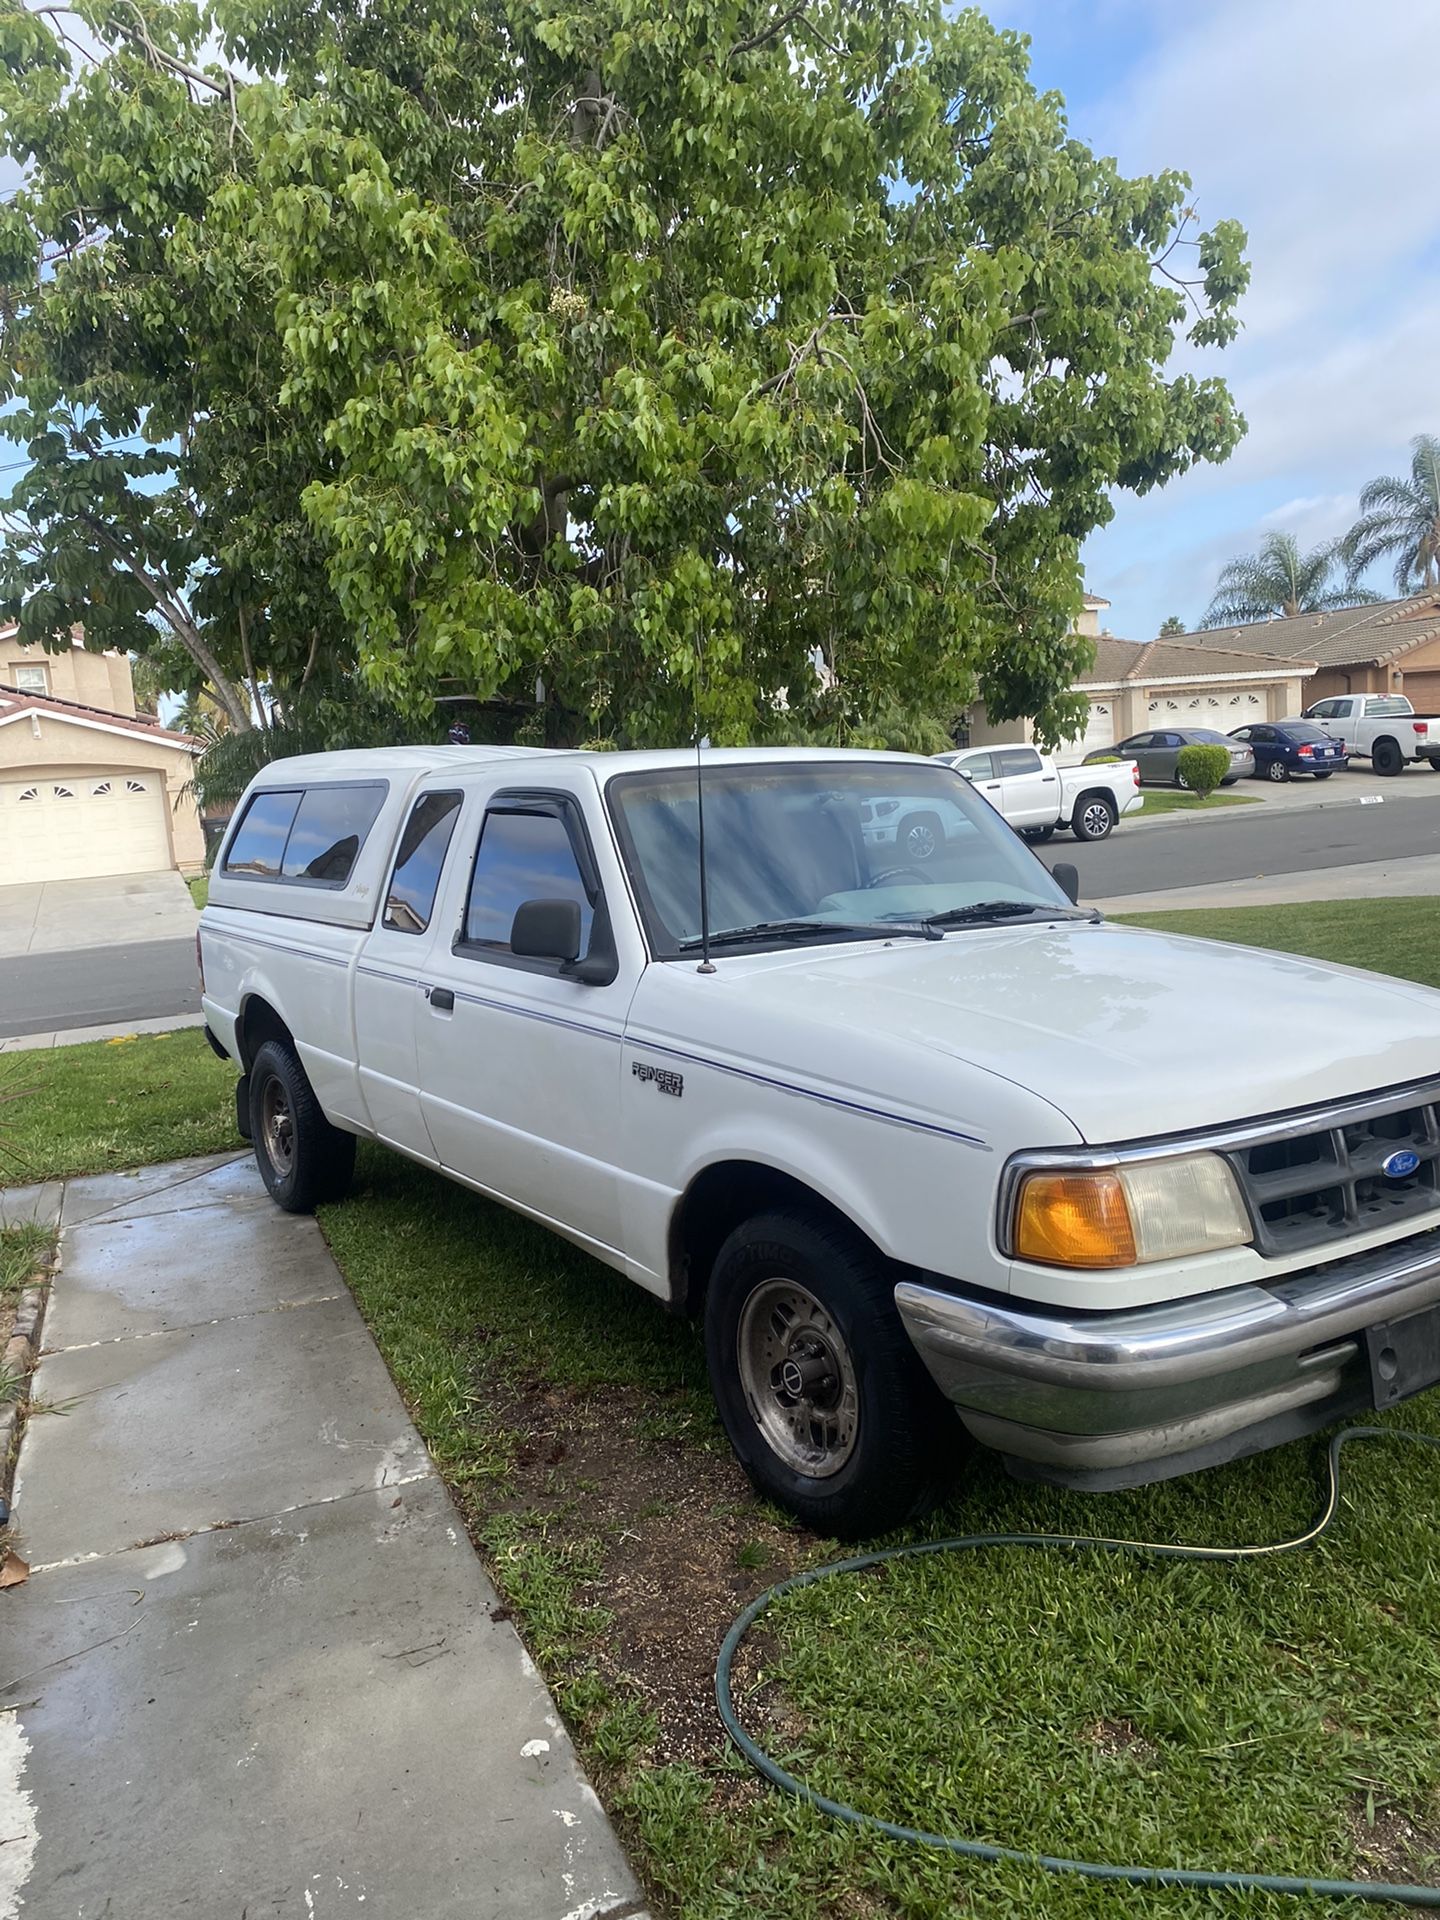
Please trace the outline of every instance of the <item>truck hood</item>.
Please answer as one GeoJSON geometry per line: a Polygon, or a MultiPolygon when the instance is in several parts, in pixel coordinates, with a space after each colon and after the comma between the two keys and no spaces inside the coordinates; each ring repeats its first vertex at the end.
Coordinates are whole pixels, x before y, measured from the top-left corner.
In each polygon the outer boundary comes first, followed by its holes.
{"type": "Polygon", "coordinates": [[[1308,959],[1111,924],[1075,923],[967,930],[935,943],[913,941],[734,958],[720,963],[746,998],[798,1034],[819,1024],[896,1043],[897,1095],[903,1095],[903,1052],[913,1046],[949,1055],[1030,1090],[1068,1117],[1086,1141],[1098,1144],[1245,1120],[1440,1075],[1440,994],[1418,985],[1308,959]]]}

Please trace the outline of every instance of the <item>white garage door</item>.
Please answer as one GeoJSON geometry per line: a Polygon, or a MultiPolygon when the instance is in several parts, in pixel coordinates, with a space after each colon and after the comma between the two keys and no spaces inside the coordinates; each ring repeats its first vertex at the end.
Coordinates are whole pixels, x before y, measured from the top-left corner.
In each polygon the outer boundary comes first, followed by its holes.
{"type": "Polygon", "coordinates": [[[1088,752],[1114,745],[1114,715],[1112,703],[1108,700],[1091,700],[1085,731],[1075,740],[1064,745],[1056,757],[1061,765],[1078,764],[1088,752]]]}
{"type": "Polygon", "coordinates": [[[164,870],[172,865],[165,813],[166,799],[162,779],[150,772],[121,771],[69,777],[56,775],[0,781],[0,885],[28,881],[93,877],[164,870]]]}

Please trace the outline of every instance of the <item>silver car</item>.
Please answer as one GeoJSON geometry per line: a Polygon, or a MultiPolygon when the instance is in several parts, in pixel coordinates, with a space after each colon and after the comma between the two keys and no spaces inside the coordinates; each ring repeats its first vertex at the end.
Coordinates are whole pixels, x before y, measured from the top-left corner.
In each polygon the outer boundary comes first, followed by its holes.
{"type": "Polygon", "coordinates": [[[1184,786],[1176,765],[1181,748],[1194,744],[1222,744],[1230,753],[1230,771],[1220,783],[1226,787],[1255,772],[1255,759],[1249,747],[1217,731],[1203,728],[1167,728],[1136,734],[1113,747],[1096,749],[1085,756],[1084,765],[1113,758],[1134,759],[1138,766],[1142,785],[1166,784],[1184,786]]]}

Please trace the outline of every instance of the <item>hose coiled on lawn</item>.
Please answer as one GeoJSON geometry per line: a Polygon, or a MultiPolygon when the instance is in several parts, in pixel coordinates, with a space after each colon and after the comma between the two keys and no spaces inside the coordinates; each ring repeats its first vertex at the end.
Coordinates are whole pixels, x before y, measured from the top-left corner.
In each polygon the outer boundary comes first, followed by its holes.
{"type": "Polygon", "coordinates": [[[1276,1543],[1228,1547],[1190,1546],[1078,1535],[1013,1533],[979,1534],[886,1549],[831,1562],[776,1583],[750,1603],[735,1619],[722,1644],[715,1677],[717,1710],[729,1736],[754,1769],[780,1789],[831,1818],[896,1839],[987,1862],[1012,1862],[1053,1872],[1136,1886],[1255,1891],[1395,1903],[1422,1908],[1440,1908],[1440,1887],[1086,1861],[908,1828],[831,1799],[796,1778],[761,1748],[739,1723],[730,1680],[736,1651],[760,1614],[782,1595],[825,1580],[902,1559],[991,1548],[1073,1549],[1086,1548],[1160,1558],[1230,1561],[1287,1554],[1311,1545],[1329,1527],[1338,1509],[1342,1452],[1349,1442],[1364,1439],[1398,1440],[1440,1450],[1440,1435],[1371,1426],[1353,1426],[1334,1435],[1327,1450],[1328,1487],[1320,1514],[1302,1534],[1276,1543]]]}

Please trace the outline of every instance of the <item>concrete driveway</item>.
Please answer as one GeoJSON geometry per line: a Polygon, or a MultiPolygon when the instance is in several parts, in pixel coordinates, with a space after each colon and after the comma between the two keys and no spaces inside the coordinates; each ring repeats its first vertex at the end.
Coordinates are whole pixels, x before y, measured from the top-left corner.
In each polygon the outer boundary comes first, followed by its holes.
{"type": "Polygon", "coordinates": [[[0,959],[183,938],[193,943],[196,913],[187,886],[178,872],[171,871],[136,875],[30,883],[0,887],[0,959]]]}

